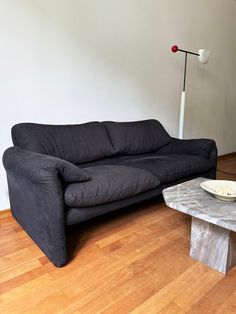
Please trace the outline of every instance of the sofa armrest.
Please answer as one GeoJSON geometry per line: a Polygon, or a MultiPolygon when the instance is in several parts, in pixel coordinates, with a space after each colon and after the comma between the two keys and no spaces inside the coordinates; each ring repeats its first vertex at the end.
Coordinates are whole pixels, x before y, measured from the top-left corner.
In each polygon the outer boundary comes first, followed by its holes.
{"type": "Polygon", "coordinates": [[[37,182],[41,181],[54,180],[59,177],[61,180],[69,183],[86,181],[90,179],[86,172],[75,165],[67,161],[51,156],[24,150],[18,147],[9,147],[5,152],[3,156],[3,163],[6,170],[13,171],[17,175],[27,177],[31,180],[37,182]]]}
{"type": "Polygon", "coordinates": [[[216,145],[214,141],[210,139],[192,139],[184,140],[173,138],[171,142],[167,145],[161,148],[156,152],[159,154],[185,154],[200,155],[206,158],[209,158],[211,154],[212,150],[215,150],[217,155],[217,152],[216,145]]]}
{"type": "Polygon", "coordinates": [[[65,265],[67,261],[66,238],[65,229],[63,189],[63,181],[68,182],[79,182],[89,179],[85,172],[69,162],[50,156],[23,150],[17,147],[11,147],[4,152],[3,159],[3,163],[7,173],[11,209],[14,217],[48,257],[54,265],[59,266],[65,265]]]}

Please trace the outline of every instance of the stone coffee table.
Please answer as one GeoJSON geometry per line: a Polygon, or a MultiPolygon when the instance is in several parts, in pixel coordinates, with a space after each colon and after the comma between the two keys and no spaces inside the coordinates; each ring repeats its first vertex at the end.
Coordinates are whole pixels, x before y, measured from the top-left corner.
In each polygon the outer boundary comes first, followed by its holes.
{"type": "Polygon", "coordinates": [[[199,184],[209,179],[202,178],[198,178],[168,188],[163,191],[164,200],[168,206],[186,214],[192,216],[190,252],[190,256],[195,259],[223,273],[225,273],[231,269],[236,263],[236,202],[230,202],[218,200],[203,190],[199,184]]]}

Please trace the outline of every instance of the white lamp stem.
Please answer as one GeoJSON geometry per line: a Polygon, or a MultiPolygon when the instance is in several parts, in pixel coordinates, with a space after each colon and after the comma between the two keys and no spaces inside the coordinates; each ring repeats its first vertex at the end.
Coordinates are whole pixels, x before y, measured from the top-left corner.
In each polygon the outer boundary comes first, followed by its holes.
{"type": "Polygon", "coordinates": [[[179,139],[183,139],[184,125],[185,105],[185,97],[186,83],[187,63],[187,58],[188,54],[194,55],[198,56],[200,62],[204,64],[205,64],[209,61],[210,51],[209,51],[205,49],[200,49],[197,53],[181,49],[176,45],[175,45],[171,47],[171,51],[174,53],[178,52],[179,51],[185,53],[184,75],[183,86],[183,90],[181,96],[181,101],[179,119],[179,139]]]}
{"type": "Polygon", "coordinates": [[[180,114],[179,117],[179,139],[183,139],[184,123],[185,106],[185,91],[182,91],[181,96],[180,114]]]}

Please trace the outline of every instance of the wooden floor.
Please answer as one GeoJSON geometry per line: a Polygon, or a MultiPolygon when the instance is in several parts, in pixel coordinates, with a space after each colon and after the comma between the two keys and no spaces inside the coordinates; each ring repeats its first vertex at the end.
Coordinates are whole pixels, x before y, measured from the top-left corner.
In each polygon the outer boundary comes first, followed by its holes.
{"type": "MultiPolygon", "coordinates": [[[[190,220],[188,216],[166,207],[161,199],[133,207],[128,211],[120,211],[86,223],[70,231],[68,238],[71,261],[66,267],[58,269],[53,266],[12,217],[9,211],[0,212],[0,313],[12,314],[17,313],[118,313],[143,313],[147,314],[156,313],[236,313],[236,266],[225,276],[193,260],[189,255],[190,220]]],[[[236,155],[220,160],[218,165],[219,169],[236,173],[236,155]]],[[[218,173],[218,178],[223,178],[236,180],[235,176],[218,173]]]]}

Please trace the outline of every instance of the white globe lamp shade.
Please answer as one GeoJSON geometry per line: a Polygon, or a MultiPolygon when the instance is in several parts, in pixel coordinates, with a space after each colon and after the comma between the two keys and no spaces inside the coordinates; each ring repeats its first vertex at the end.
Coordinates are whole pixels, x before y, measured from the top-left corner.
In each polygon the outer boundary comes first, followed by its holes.
{"type": "Polygon", "coordinates": [[[198,56],[200,62],[203,64],[204,64],[208,63],[210,55],[210,51],[209,51],[205,49],[200,49],[198,52],[199,56],[199,58],[198,56]]]}

